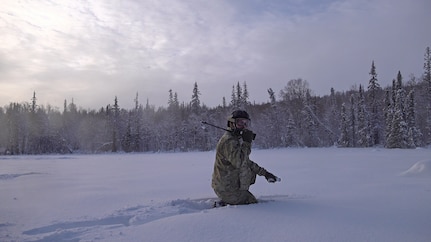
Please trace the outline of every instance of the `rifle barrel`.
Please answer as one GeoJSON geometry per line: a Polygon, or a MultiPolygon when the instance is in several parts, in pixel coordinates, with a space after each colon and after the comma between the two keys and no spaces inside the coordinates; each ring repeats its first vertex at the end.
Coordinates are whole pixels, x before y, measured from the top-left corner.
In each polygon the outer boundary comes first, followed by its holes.
{"type": "Polygon", "coordinates": [[[205,124],[213,127],[227,131],[231,131],[230,130],[223,128],[213,124],[209,123],[205,121],[201,121],[202,124],[205,124]]]}

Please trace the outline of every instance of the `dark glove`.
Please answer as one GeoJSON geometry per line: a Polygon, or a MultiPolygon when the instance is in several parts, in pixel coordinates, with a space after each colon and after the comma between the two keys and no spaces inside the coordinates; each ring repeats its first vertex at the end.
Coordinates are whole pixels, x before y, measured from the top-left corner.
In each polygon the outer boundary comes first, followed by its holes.
{"type": "Polygon", "coordinates": [[[254,139],[256,135],[255,133],[254,133],[250,130],[244,129],[242,132],[242,137],[243,141],[251,143],[254,139]]]}
{"type": "Polygon", "coordinates": [[[264,175],[267,181],[271,183],[273,183],[279,180],[280,179],[271,173],[269,172],[265,172],[267,173],[264,175]]]}

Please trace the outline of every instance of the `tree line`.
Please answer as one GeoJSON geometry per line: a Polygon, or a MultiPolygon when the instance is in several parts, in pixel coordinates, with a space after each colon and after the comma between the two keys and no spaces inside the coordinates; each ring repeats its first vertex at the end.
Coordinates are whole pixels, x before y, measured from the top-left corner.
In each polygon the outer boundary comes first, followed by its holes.
{"type": "Polygon", "coordinates": [[[22,154],[126,152],[206,151],[214,149],[219,138],[225,131],[202,124],[202,120],[222,127],[226,127],[226,118],[234,109],[246,109],[252,119],[252,129],[258,135],[253,146],[264,149],[282,147],[369,147],[408,148],[425,147],[431,145],[431,56],[429,47],[425,50],[423,75],[418,78],[412,75],[406,81],[399,70],[390,86],[382,88],[379,83],[376,65],[372,61],[369,79],[366,86],[352,87],[350,91],[340,92],[331,87],[329,95],[321,96],[313,95],[307,81],[300,78],[290,80],[278,94],[269,87],[268,91],[268,102],[259,104],[250,103],[246,81],[232,86],[232,94],[229,102],[223,97],[222,104],[212,108],[201,104],[198,83],[194,83],[190,102],[180,102],[176,92],[169,89],[167,107],[156,107],[147,100],[146,104],[139,103],[137,92],[134,102],[134,109],[122,109],[116,96],[112,103],[97,110],[88,110],[80,108],[73,102],[64,101],[63,110],[50,106],[39,106],[35,92],[30,102],[12,103],[0,109],[0,153],[13,155],[22,154]]]}

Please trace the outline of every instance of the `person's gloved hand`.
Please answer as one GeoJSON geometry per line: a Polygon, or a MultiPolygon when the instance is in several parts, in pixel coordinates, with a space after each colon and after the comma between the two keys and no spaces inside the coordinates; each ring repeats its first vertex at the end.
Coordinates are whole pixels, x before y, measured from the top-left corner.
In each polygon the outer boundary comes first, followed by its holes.
{"type": "Polygon", "coordinates": [[[242,135],[241,133],[243,141],[251,143],[252,141],[253,139],[254,141],[255,135],[251,130],[244,129],[242,132],[242,135]]]}
{"type": "Polygon", "coordinates": [[[271,183],[273,183],[280,180],[280,178],[276,177],[276,176],[269,172],[265,172],[267,173],[264,175],[267,181],[271,183]]]}

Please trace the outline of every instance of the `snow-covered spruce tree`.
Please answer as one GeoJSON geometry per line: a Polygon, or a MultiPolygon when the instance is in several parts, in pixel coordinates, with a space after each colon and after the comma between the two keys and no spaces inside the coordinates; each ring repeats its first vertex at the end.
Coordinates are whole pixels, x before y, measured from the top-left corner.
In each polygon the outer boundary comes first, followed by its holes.
{"type": "Polygon", "coordinates": [[[388,138],[387,147],[390,148],[408,148],[407,139],[408,141],[408,128],[407,123],[406,123],[404,118],[404,114],[401,108],[400,107],[401,95],[397,95],[397,99],[395,105],[394,113],[392,121],[390,134],[388,138]]]}
{"type": "Polygon", "coordinates": [[[236,99],[235,88],[234,84],[232,87],[231,96],[231,100],[229,104],[229,106],[233,109],[237,109],[238,107],[238,103],[236,99]]]}
{"type": "Polygon", "coordinates": [[[247,109],[247,108],[250,104],[248,100],[249,96],[249,92],[248,91],[246,82],[244,82],[242,88],[240,83],[238,81],[237,84],[233,86],[232,87],[231,101],[230,104],[232,110],[241,109],[247,109]]]}
{"type": "Polygon", "coordinates": [[[239,109],[244,109],[242,101],[243,101],[242,93],[242,89],[240,84],[241,83],[237,82],[236,87],[236,92],[235,90],[237,103],[239,109]]]}
{"type": "Polygon", "coordinates": [[[178,98],[178,96],[177,92],[173,92],[173,90],[171,89],[167,92],[169,92],[168,103],[168,112],[169,110],[171,114],[175,116],[176,115],[177,115],[179,111],[180,105],[178,98]]]}
{"type": "Polygon", "coordinates": [[[365,99],[364,92],[361,84],[359,87],[359,93],[357,107],[357,127],[358,132],[357,139],[357,146],[360,147],[369,147],[371,142],[370,141],[371,134],[370,130],[369,121],[369,117],[365,103],[365,99]]]}
{"type": "Polygon", "coordinates": [[[229,105],[227,105],[226,99],[223,95],[222,99],[222,103],[221,107],[224,108],[225,108],[229,105]]]}
{"type": "MultiPolygon", "coordinates": [[[[66,144],[66,140],[60,131],[63,123],[61,117],[61,113],[48,104],[45,108],[43,105],[37,105],[35,93],[34,92],[29,112],[29,133],[28,140],[29,140],[26,153],[29,154],[38,154],[61,153],[70,152],[66,144]]],[[[74,128],[78,128],[84,118],[77,116],[76,119],[74,128]]],[[[78,137],[78,129],[76,131],[75,137],[78,137]]]]}
{"type": "Polygon", "coordinates": [[[349,115],[350,127],[349,126],[350,132],[349,131],[350,136],[350,141],[351,147],[356,147],[357,143],[357,114],[356,112],[355,97],[353,93],[350,97],[350,111],[349,115]]]}
{"type": "Polygon", "coordinates": [[[382,90],[378,82],[376,68],[373,60],[370,72],[371,78],[369,81],[368,90],[368,105],[370,117],[371,141],[370,146],[380,145],[382,138],[382,126],[381,122],[382,118],[381,98],[382,94],[382,90]]]}
{"type": "Polygon", "coordinates": [[[300,147],[305,145],[303,144],[298,136],[298,131],[297,126],[292,118],[290,113],[287,113],[287,119],[284,120],[287,122],[285,130],[282,135],[282,139],[284,146],[291,147],[300,147]]]}
{"type": "Polygon", "coordinates": [[[184,150],[208,150],[208,146],[209,138],[205,132],[201,128],[201,121],[203,120],[206,113],[206,109],[200,105],[200,97],[199,99],[200,93],[197,83],[195,82],[193,90],[192,99],[190,103],[191,108],[191,112],[187,115],[188,112],[186,110],[186,116],[183,121],[182,136],[186,138],[183,139],[189,139],[185,143],[182,148],[184,150]]]}
{"type": "Polygon", "coordinates": [[[112,123],[112,152],[116,152],[118,151],[118,147],[119,127],[120,123],[119,125],[120,119],[119,121],[120,109],[118,103],[117,95],[116,97],[115,95],[114,104],[112,107],[111,114],[110,118],[112,123]]]}
{"type": "Polygon", "coordinates": [[[37,93],[33,92],[33,96],[31,100],[31,104],[30,109],[28,114],[29,116],[29,127],[28,138],[28,142],[26,142],[25,148],[25,152],[31,154],[39,154],[41,153],[40,144],[39,138],[44,134],[42,134],[43,130],[42,125],[43,125],[41,121],[38,117],[40,116],[36,114],[39,113],[37,107],[37,101],[36,94],[37,93]]]}
{"type": "Polygon", "coordinates": [[[192,98],[190,103],[191,109],[193,113],[198,114],[200,110],[201,106],[200,104],[200,100],[199,96],[201,95],[200,91],[199,91],[197,82],[194,83],[192,98]]]}
{"type": "Polygon", "coordinates": [[[142,134],[143,112],[143,107],[139,102],[139,96],[137,92],[134,100],[135,104],[135,105],[134,109],[129,112],[130,120],[130,131],[128,130],[130,133],[130,151],[138,152],[142,152],[143,150],[142,140],[143,140],[142,134]]]}
{"type": "MultiPolygon", "coordinates": [[[[65,100],[65,106],[66,104],[63,114],[63,127],[60,132],[63,138],[72,150],[76,150],[80,149],[81,145],[79,134],[80,124],[81,121],[82,123],[82,116],[81,116],[76,104],[74,103],[74,99],[72,99],[70,103],[67,105],[65,100]]],[[[101,126],[104,127],[106,126],[101,126]]]]}
{"type": "Polygon", "coordinates": [[[131,119],[131,115],[129,115],[129,119],[128,119],[125,133],[121,140],[121,146],[123,151],[125,152],[129,152],[133,151],[132,144],[132,130],[131,124],[132,120],[131,119]]]}
{"type": "Polygon", "coordinates": [[[397,75],[396,85],[395,89],[396,89],[395,103],[395,107],[399,106],[398,109],[402,111],[403,116],[404,120],[406,119],[405,104],[406,96],[406,92],[403,85],[403,77],[400,71],[399,71],[397,75]]]}
{"type": "Polygon", "coordinates": [[[350,132],[349,128],[350,126],[349,121],[347,116],[347,112],[345,103],[343,103],[341,107],[341,113],[340,132],[340,136],[338,140],[338,147],[350,147],[350,132]]]}
{"type": "Polygon", "coordinates": [[[0,155],[2,154],[6,154],[7,152],[6,148],[7,146],[7,135],[8,129],[6,125],[7,123],[7,121],[5,113],[5,109],[2,107],[0,107],[0,155]]]}
{"type": "Polygon", "coordinates": [[[330,131],[334,134],[330,136],[330,141],[331,139],[330,145],[336,145],[337,139],[339,138],[340,134],[339,130],[340,126],[340,108],[338,104],[337,103],[337,99],[336,95],[334,88],[331,88],[330,91],[329,102],[326,109],[324,121],[326,123],[327,129],[332,130],[330,131]]]}
{"type": "Polygon", "coordinates": [[[236,106],[239,109],[244,109],[244,105],[243,101],[242,90],[241,86],[238,81],[236,84],[235,92],[233,93],[235,94],[236,106]]]}
{"type": "Polygon", "coordinates": [[[392,94],[394,99],[393,106],[393,115],[391,123],[391,128],[388,135],[386,146],[388,148],[408,148],[407,142],[408,138],[408,127],[406,122],[405,103],[405,91],[402,85],[402,75],[398,71],[397,80],[393,82],[393,86],[392,91],[396,93],[392,94]]]}
{"type": "Polygon", "coordinates": [[[147,151],[158,151],[158,147],[157,136],[157,131],[155,130],[156,112],[155,107],[151,105],[150,104],[148,99],[147,98],[146,104],[143,110],[142,127],[142,148],[144,152],[147,151]]]}
{"type": "Polygon", "coordinates": [[[243,85],[243,89],[241,90],[243,90],[241,98],[241,104],[243,108],[244,109],[248,109],[246,108],[250,105],[249,98],[249,94],[247,84],[244,80],[243,85]]]}
{"type": "MultiPolygon", "coordinates": [[[[89,111],[81,109],[77,111],[77,115],[76,120],[79,120],[79,122],[74,122],[77,127],[75,135],[76,141],[71,141],[69,136],[64,136],[65,147],[64,148],[64,152],[68,152],[71,153],[75,150],[79,150],[79,152],[89,152],[93,153],[95,152],[110,151],[112,147],[111,143],[111,137],[112,137],[109,124],[109,121],[104,108],[99,109],[101,110],[95,111],[89,111]]],[[[60,116],[64,124],[66,115],[72,114],[67,111],[60,116]]],[[[63,130],[68,127],[62,124],[60,129],[62,134],[64,133],[63,130]]]]}
{"type": "Polygon", "coordinates": [[[406,100],[406,121],[408,128],[408,134],[407,147],[410,148],[414,148],[418,147],[422,145],[421,142],[422,135],[421,131],[417,128],[416,123],[416,116],[414,88],[409,93],[406,100]]]}
{"type": "Polygon", "coordinates": [[[426,109],[425,116],[426,114],[426,139],[425,141],[427,145],[431,145],[431,52],[430,47],[427,47],[425,52],[424,59],[424,68],[423,81],[425,82],[426,86],[426,102],[427,104],[425,105],[426,109]]]}
{"type": "Polygon", "coordinates": [[[385,145],[387,148],[387,143],[390,133],[393,116],[393,109],[394,111],[393,104],[391,95],[391,91],[389,89],[385,91],[384,105],[383,109],[385,128],[384,132],[385,136],[385,145]]]}
{"type": "Polygon", "coordinates": [[[177,92],[173,92],[170,88],[168,99],[168,106],[167,110],[160,110],[161,117],[160,118],[160,122],[156,125],[158,129],[157,135],[159,136],[159,141],[160,149],[164,151],[176,151],[181,145],[182,138],[181,137],[181,128],[183,124],[182,121],[182,110],[185,105],[180,103],[179,101],[177,92]]]}
{"type": "Polygon", "coordinates": [[[6,116],[5,120],[6,122],[3,126],[7,131],[6,154],[15,155],[23,154],[24,150],[25,139],[27,132],[27,121],[22,113],[25,109],[22,104],[16,103],[10,103],[6,108],[5,116],[6,116]]]}

